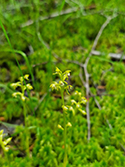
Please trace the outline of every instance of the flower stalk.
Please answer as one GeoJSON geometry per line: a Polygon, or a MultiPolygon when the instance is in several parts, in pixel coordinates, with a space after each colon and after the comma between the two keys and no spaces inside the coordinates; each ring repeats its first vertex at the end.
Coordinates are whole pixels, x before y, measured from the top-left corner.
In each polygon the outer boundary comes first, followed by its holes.
{"type": "MultiPolygon", "coordinates": [[[[67,154],[66,141],[66,133],[67,129],[66,124],[66,112],[64,108],[64,106],[63,108],[63,112],[64,126],[64,160],[63,167],[66,167],[67,159],[67,154]]],[[[62,105],[63,107],[64,105],[64,92],[62,89],[61,94],[62,101],[62,105]]]]}
{"type": "Polygon", "coordinates": [[[20,77],[18,82],[14,83],[11,84],[11,88],[12,86],[15,90],[18,86],[19,87],[21,88],[21,92],[17,91],[19,92],[15,92],[11,95],[17,98],[18,97],[20,97],[22,101],[23,105],[23,113],[24,117],[25,131],[26,139],[25,148],[27,156],[29,157],[29,139],[28,134],[27,119],[26,121],[27,115],[26,107],[25,103],[26,105],[26,100],[27,100],[29,99],[25,96],[25,92],[26,88],[28,90],[30,90],[34,88],[28,83],[29,84],[25,84],[25,80],[29,80],[29,76],[27,73],[24,77],[20,77]]]}
{"type": "Polygon", "coordinates": [[[67,154],[66,141],[66,137],[67,133],[66,135],[67,130],[66,117],[66,112],[68,108],[65,106],[64,99],[64,92],[66,91],[68,95],[69,93],[69,91],[72,86],[70,85],[68,85],[68,83],[66,81],[70,75],[70,70],[65,71],[64,73],[56,67],[56,73],[55,71],[54,76],[55,74],[59,76],[60,80],[59,82],[55,82],[55,81],[49,86],[53,89],[51,90],[55,90],[60,91],[61,95],[62,103],[63,115],[63,119],[64,123],[63,124],[63,129],[61,125],[58,125],[58,127],[64,131],[64,156],[63,167],[66,167],[67,161],[68,157],[67,159],[67,154]]]}
{"type": "Polygon", "coordinates": [[[56,73],[55,71],[54,76],[55,74],[59,76],[60,80],[57,82],[54,81],[50,86],[52,90],[55,90],[60,92],[61,96],[62,103],[63,115],[63,127],[60,125],[58,125],[58,129],[59,127],[62,131],[63,129],[64,141],[64,154],[63,167],[66,167],[68,159],[67,152],[66,142],[67,134],[67,127],[72,127],[72,125],[69,121],[67,124],[66,120],[66,116],[67,112],[72,112],[73,118],[75,115],[75,110],[76,110],[80,111],[84,116],[86,113],[82,108],[82,104],[85,104],[86,103],[86,99],[82,96],[81,92],[76,91],[76,96],[78,96],[78,101],[72,100],[71,101],[71,106],[69,106],[65,105],[64,99],[64,95],[65,91],[69,96],[69,90],[73,87],[67,83],[67,80],[70,75],[70,70],[65,71],[64,73],[56,67],[56,73]],[[75,107],[72,107],[73,106],[75,107]]]}

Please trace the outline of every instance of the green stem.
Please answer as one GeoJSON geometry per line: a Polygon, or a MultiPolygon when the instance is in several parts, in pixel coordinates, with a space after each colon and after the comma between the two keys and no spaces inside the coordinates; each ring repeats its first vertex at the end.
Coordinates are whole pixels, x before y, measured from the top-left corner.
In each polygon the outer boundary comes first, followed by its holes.
{"type": "MultiPolygon", "coordinates": [[[[63,167],[66,167],[67,159],[67,155],[66,142],[66,114],[64,110],[63,109],[63,113],[64,125],[64,153],[65,151],[64,156],[64,160],[63,167]]],[[[64,91],[61,90],[62,104],[64,107],[64,91]]]]}
{"type": "Polygon", "coordinates": [[[27,156],[29,157],[29,139],[28,134],[29,136],[28,131],[27,124],[26,115],[26,111],[25,102],[23,102],[23,107],[24,113],[24,117],[25,131],[26,140],[25,147],[27,156]]]}
{"type": "MultiPolygon", "coordinates": [[[[27,123],[27,119],[26,121],[27,114],[26,110],[25,101],[23,103],[23,110],[24,118],[25,132],[26,141],[25,144],[25,148],[28,159],[29,157],[29,137],[27,123]]],[[[25,96],[25,91],[23,83],[24,81],[23,79],[21,82],[21,87],[23,96],[25,96]]]]}
{"type": "Polygon", "coordinates": [[[6,160],[7,165],[11,166],[10,165],[10,162],[6,151],[3,149],[5,158],[6,160]]]}

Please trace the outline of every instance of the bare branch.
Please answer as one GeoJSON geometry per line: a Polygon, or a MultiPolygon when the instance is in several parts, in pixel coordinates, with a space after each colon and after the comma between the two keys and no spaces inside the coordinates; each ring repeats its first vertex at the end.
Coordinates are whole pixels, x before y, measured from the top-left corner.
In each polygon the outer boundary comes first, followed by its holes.
{"type": "Polygon", "coordinates": [[[81,80],[84,87],[86,88],[86,84],[83,78],[82,73],[82,69],[80,67],[80,71],[79,76],[81,80]]]}
{"type": "MultiPolygon", "coordinates": [[[[89,99],[90,89],[89,84],[89,74],[87,70],[87,66],[91,56],[92,56],[92,51],[95,50],[96,47],[98,43],[99,39],[102,34],[102,33],[105,28],[113,18],[117,17],[115,16],[111,17],[107,17],[106,21],[104,22],[99,31],[95,39],[90,53],[86,60],[84,66],[84,70],[85,76],[86,82],[85,80],[86,84],[85,83],[86,87],[86,95],[87,99],[89,99]]],[[[88,131],[88,139],[89,141],[91,136],[91,132],[90,117],[89,104],[89,100],[87,102],[86,108],[87,114],[88,131]]]]}
{"type": "Polygon", "coordinates": [[[78,65],[83,68],[84,68],[84,64],[80,63],[81,62],[71,60],[65,59],[65,61],[73,63],[78,65]]]}
{"type": "Polygon", "coordinates": [[[76,12],[78,9],[79,8],[69,8],[69,9],[62,11],[59,13],[60,12],[55,12],[48,16],[46,16],[42,17],[42,16],[37,19],[36,21],[30,20],[29,20],[21,25],[21,27],[24,27],[32,25],[34,22],[39,21],[47,20],[53,18],[64,15],[76,12]]]}
{"type": "MultiPolygon", "coordinates": [[[[21,28],[29,26],[33,24],[38,21],[48,20],[49,19],[53,19],[53,18],[65,15],[73,13],[75,13],[80,9],[77,7],[73,7],[75,8],[69,8],[60,12],[55,12],[47,16],[42,16],[38,18],[38,19],[34,21],[35,20],[29,20],[26,22],[20,25],[22,26],[19,27],[23,27],[21,28]]],[[[97,14],[101,14],[103,16],[105,15],[102,13],[109,12],[115,12],[113,10],[103,10],[105,11],[99,10],[101,11],[94,11],[87,13],[85,13],[81,16],[92,15],[97,14]]],[[[87,7],[81,7],[80,6],[81,10],[83,8],[84,11],[87,11],[88,10],[87,7]]],[[[116,12],[118,14],[125,15],[125,13],[120,12],[116,12]]],[[[78,16],[77,18],[79,18],[78,16]]]]}
{"type": "MultiPolygon", "coordinates": [[[[109,53],[108,55],[112,58],[118,60],[125,60],[125,55],[120,54],[116,53],[109,53]]],[[[90,53],[93,55],[101,56],[99,55],[105,55],[105,53],[95,50],[94,50],[90,53]]]]}
{"type": "Polygon", "coordinates": [[[95,39],[93,44],[92,49],[91,51],[95,50],[96,47],[99,39],[102,33],[105,28],[113,18],[114,18],[118,15],[111,17],[109,17],[111,16],[107,17],[107,19],[101,27],[95,39]]]}

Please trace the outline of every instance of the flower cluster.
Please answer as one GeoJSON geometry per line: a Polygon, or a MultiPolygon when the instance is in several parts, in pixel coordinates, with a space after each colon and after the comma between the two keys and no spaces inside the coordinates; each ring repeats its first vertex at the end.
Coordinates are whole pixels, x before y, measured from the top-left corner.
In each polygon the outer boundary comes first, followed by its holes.
{"type": "Polygon", "coordinates": [[[9,149],[8,145],[7,145],[11,140],[13,138],[9,138],[3,141],[3,135],[4,137],[3,130],[1,130],[0,133],[0,145],[4,152],[7,152],[9,149]]]}
{"type": "Polygon", "coordinates": [[[76,106],[74,107],[84,115],[86,115],[86,112],[82,109],[82,105],[86,104],[87,101],[85,97],[83,97],[81,92],[76,91],[75,94],[78,100],[79,101],[75,101],[73,98],[71,101],[71,105],[74,106],[76,106]]]}
{"type": "MultiPolygon", "coordinates": [[[[69,121],[66,125],[66,127],[72,127],[72,125],[69,121]]],[[[64,128],[59,124],[58,123],[58,128],[62,130],[64,130],[64,128]]]]}
{"type": "Polygon", "coordinates": [[[75,94],[75,95],[78,100],[77,101],[73,99],[71,101],[71,105],[70,106],[66,105],[67,106],[62,106],[64,112],[67,113],[67,111],[71,111],[74,117],[75,115],[75,110],[81,111],[80,112],[84,115],[86,115],[86,112],[82,109],[82,105],[86,104],[87,101],[85,97],[82,96],[81,92],[76,91],[75,94]]]}
{"type": "MultiPolygon", "coordinates": [[[[86,113],[83,109],[83,105],[86,104],[87,101],[85,97],[83,97],[81,92],[76,91],[75,94],[77,101],[73,99],[71,101],[71,105],[64,105],[64,101],[62,106],[63,112],[64,114],[68,114],[66,113],[71,111],[74,117],[76,112],[76,111],[80,111],[84,116],[86,113]]],[[[54,81],[53,82],[50,86],[52,89],[52,90],[56,90],[62,92],[66,91],[69,95],[69,89],[73,87],[70,85],[68,85],[68,83],[66,81],[70,75],[70,72],[72,71],[68,70],[64,72],[63,72],[58,68],[56,66],[56,73],[55,71],[54,75],[58,75],[60,80],[58,82],[54,81]]],[[[69,121],[66,125],[65,123],[66,128],[67,126],[71,127],[72,126],[70,122],[69,121]]],[[[58,125],[58,128],[64,130],[64,128],[60,125],[58,125]]],[[[63,92],[62,95],[63,97],[63,92]]]]}
{"type": "Polygon", "coordinates": [[[70,75],[70,72],[72,71],[68,70],[63,73],[60,69],[59,71],[59,68],[56,67],[56,73],[55,71],[54,75],[58,75],[60,79],[59,82],[55,82],[55,81],[49,86],[53,89],[51,90],[58,90],[56,91],[64,90],[62,91],[66,90],[67,94],[69,94],[69,90],[73,87],[70,85],[68,85],[68,83],[66,81],[70,75]]]}
{"type": "Polygon", "coordinates": [[[11,88],[12,86],[15,90],[18,86],[19,87],[21,88],[21,92],[15,92],[11,95],[14,97],[16,97],[20,96],[22,101],[25,101],[27,97],[24,95],[26,89],[30,89],[29,90],[33,89],[33,88],[29,83],[25,85],[24,80],[24,79],[29,80],[29,76],[27,73],[24,77],[20,77],[18,82],[14,83],[11,84],[11,88]]]}

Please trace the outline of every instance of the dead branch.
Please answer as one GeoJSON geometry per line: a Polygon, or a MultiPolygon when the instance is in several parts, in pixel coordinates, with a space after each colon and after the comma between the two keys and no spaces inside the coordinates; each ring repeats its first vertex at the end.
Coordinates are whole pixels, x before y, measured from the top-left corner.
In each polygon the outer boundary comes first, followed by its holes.
{"type": "Polygon", "coordinates": [[[95,39],[92,47],[91,52],[94,50],[95,50],[96,47],[99,39],[102,33],[105,28],[113,18],[114,18],[118,15],[114,15],[116,16],[110,17],[111,16],[107,17],[107,19],[101,27],[95,39]]]}
{"type": "Polygon", "coordinates": [[[65,59],[65,61],[79,65],[79,66],[84,68],[84,64],[80,63],[81,62],[71,60],[65,59]]]}
{"type": "MultiPolygon", "coordinates": [[[[57,17],[73,13],[75,13],[80,9],[77,7],[73,7],[75,8],[69,8],[60,12],[55,12],[47,16],[41,16],[37,19],[35,21],[33,20],[29,20],[26,22],[20,25],[22,26],[20,26],[21,28],[29,26],[33,24],[38,21],[42,21],[55,18],[56,17],[57,17]]],[[[113,10],[107,10],[103,11],[102,10],[98,11],[92,11],[89,13],[85,13],[81,15],[84,16],[89,15],[100,14],[104,16],[103,13],[110,12],[115,12],[113,10]]],[[[118,14],[125,15],[125,13],[120,12],[116,12],[118,14]]],[[[86,11],[88,10],[87,7],[83,7],[83,10],[86,11]]],[[[80,17],[75,17],[78,18],[80,17]]]]}
{"type": "MultiPolygon", "coordinates": [[[[105,17],[107,18],[106,20],[101,27],[95,39],[90,53],[85,62],[84,66],[85,80],[86,95],[87,99],[89,99],[90,89],[89,84],[89,74],[87,70],[87,66],[90,59],[92,55],[92,51],[95,50],[96,47],[98,43],[99,39],[102,34],[102,33],[105,28],[113,18],[114,18],[118,15],[116,15],[111,17],[109,16],[110,17],[105,17]]],[[[88,139],[89,141],[91,136],[91,132],[90,117],[89,104],[89,100],[87,102],[86,108],[87,116],[88,130],[88,139]]]]}
{"type": "MultiPolygon", "coordinates": [[[[123,55],[119,53],[110,53],[108,54],[112,59],[121,60],[125,60],[125,55],[123,55]]],[[[93,55],[102,56],[100,55],[105,55],[105,53],[95,50],[94,50],[90,53],[93,55]]]]}
{"type": "Polygon", "coordinates": [[[62,12],[55,12],[48,16],[46,16],[42,17],[42,16],[37,19],[36,21],[30,20],[29,20],[26,22],[22,24],[21,25],[22,28],[28,26],[29,26],[38,21],[41,21],[50,19],[60,16],[72,13],[76,12],[78,9],[79,8],[69,8],[69,9],[61,11],[62,12]]]}

